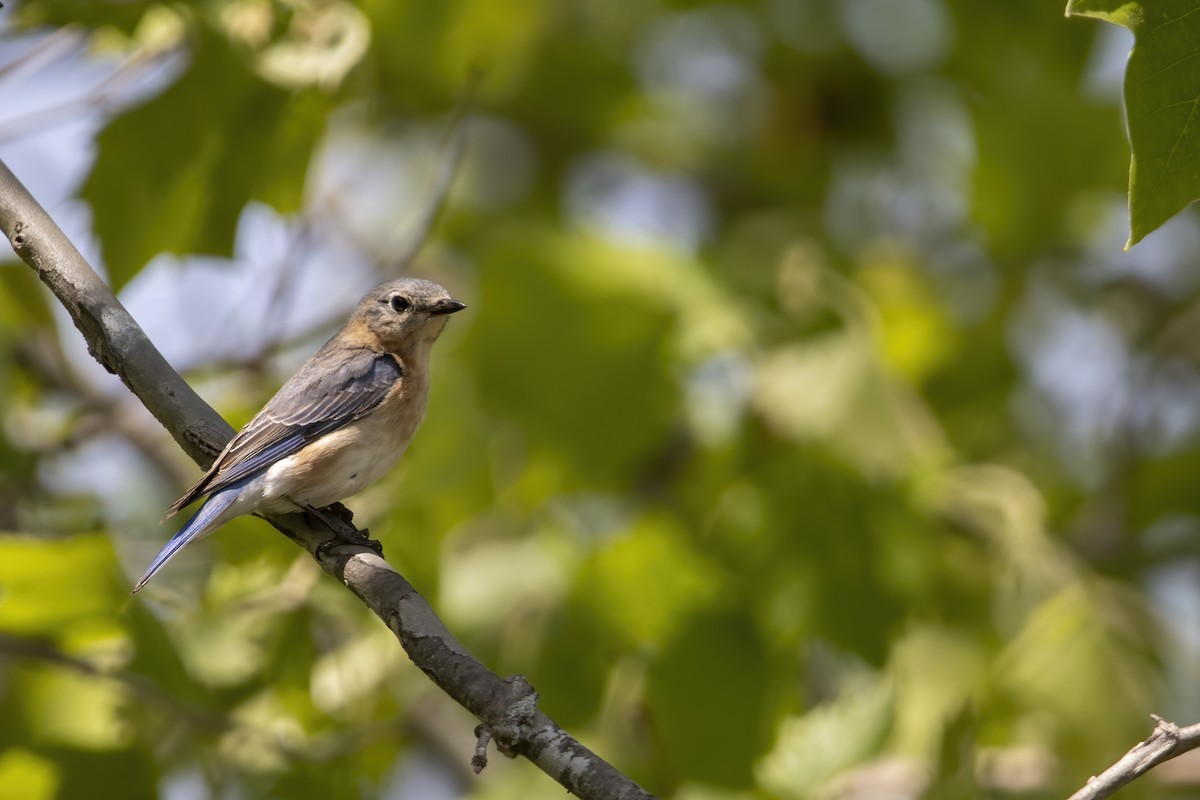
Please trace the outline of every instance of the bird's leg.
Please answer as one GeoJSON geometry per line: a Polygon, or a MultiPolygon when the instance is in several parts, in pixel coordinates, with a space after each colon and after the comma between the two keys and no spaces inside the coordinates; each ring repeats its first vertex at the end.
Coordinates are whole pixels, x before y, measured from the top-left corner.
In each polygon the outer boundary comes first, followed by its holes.
{"type": "Polygon", "coordinates": [[[353,524],[353,512],[340,502],[335,502],[323,508],[325,513],[333,515],[349,525],[353,524]]]}
{"type": "Polygon", "coordinates": [[[301,506],[306,513],[318,520],[333,533],[335,538],[324,540],[317,548],[318,557],[341,542],[367,547],[382,556],[382,546],[380,542],[369,538],[369,531],[356,529],[351,523],[352,514],[343,504],[337,503],[324,509],[320,509],[306,504],[301,506]]]}

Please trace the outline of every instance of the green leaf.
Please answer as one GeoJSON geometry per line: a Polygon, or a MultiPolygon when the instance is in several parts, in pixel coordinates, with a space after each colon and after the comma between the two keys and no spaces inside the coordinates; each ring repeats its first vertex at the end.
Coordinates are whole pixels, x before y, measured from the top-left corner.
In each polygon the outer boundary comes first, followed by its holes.
{"type": "Polygon", "coordinates": [[[630,530],[597,551],[586,565],[579,580],[582,595],[595,606],[596,612],[626,638],[639,643],[656,644],[677,629],[680,620],[696,608],[711,602],[722,588],[723,576],[669,519],[660,517],[642,520],[630,530]],[[663,564],[671,564],[670,570],[663,570],[663,564]]]}
{"type": "Polygon", "coordinates": [[[1116,739],[1144,725],[1145,713],[1161,698],[1162,686],[1151,662],[1150,647],[1157,635],[1144,599],[1114,581],[1095,580],[1067,585],[1034,609],[994,663],[1000,689],[1022,707],[1040,709],[1062,727],[1061,753],[1073,746],[1086,753],[1119,746],[1116,739]],[[1105,697],[1108,701],[1098,708],[1095,697],[1105,697]],[[1127,680],[1130,675],[1142,676],[1134,682],[1127,680]]]}
{"type": "Polygon", "coordinates": [[[121,288],[152,258],[162,252],[231,255],[239,216],[249,199],[263,199],[285,212],[298,208],[308,157],[321,127],[325,107],[314,95],[293,95],[259,79],[229,45],[216,37],[200,35],[195,46],[192,64],[181,78],[158,97],[117,117],[99,136],[99,156],[82,194],[91,203],[113,289],[121,288]]]}
{"type": "Polygon", "coordinates": [[[784,710],[778,700],[782,695],[772,690],[773,679],[778,677],[767,651],[749,616],[742,612],[722,610],[692,617],[649,669],[646,698],[660,742],[665,760],[685,779],[734,788],[749,784],[754,763],[769,746],[776,722],[784,710]]]}
{"type": "Polygon", "coordinates": [[[1144,15],[1141,2],[1132,2],[1117,0],[1069,0],[1067,10],[1067,16],[1086,16],[1104,20],[1134,30],[1143,20],[1144,15]]]}
{"type": "Polygon", "coordinates": [[[113,553],[108,538],[101,534],[84,534],[67,539],[53,540],[11,535],[0,537],[0,630],[25,634],[63,634],[72,624],[113,618],[115,612],[114,571],[113,553]],[[60,591],[61,586],[72,586],[69,592],[60,591]]]}
{"type": "Polygon", "coordinates": [[[123,749],[129,745],[133,731],[123,718],[124,695],[118,683],[66,670],[40,670],[29,676],[22,693],[25,704],[25,714],[37,742],[95,751],[111,751],[123,749]]]}
{"type": "MultiPolygon", "coordinates": [[[[673,326],[673,314],[664,296],[627,281],[608,280],[616,267],[599,274],[588,252],[600,246],[587,241],[576,242],[535,229],[504,236],[490,245],[489,263],[480,270],[480,310],[467,340],[466,353],[488,411],[514,421],[542,461],[543,484],[560,488],[584,485],[593,490],[636,476],[650,465],[671,428],[678,395],[663,364],[673,326]]],[[[642,269],[654,270],[653,260],[642,265],[642,269]]]]}
{"type": "Polygon", "coordinates": [[[782,798],[803,798],[815,796],[831,778],[878,753],[895,722],[895,689],[888,681],[869,672],[851,677],[835,699],[820,705],[802,715],[790,717],[781,723],[775,747],[758,763],[757,770],[760,783],[782,798]]]}
{"type": "Polygon", "coordinates": [[[13,748],[0,753],[0,800],[15,800],[19,798],[26,800],[48,800],[57,796],[57,792],[60,781],[59,768],[51,761],[23,748],[13,748]]]}
{"type": "Polygon", "coordinates": [[[1067,6],[1067,15],[1094,17],[1133,30],[1136,40],[1128,63],[1125,82],[1125,102],[1132,155],[1130,173],[1130,236],[1126,249],[1142,239],[1200,196],[1200,59],[1196,59],[1195,42],[1200,40],[1200,13],[1192,0],[1148,0],[1144,2],[1120,2],[1116,0],[1073,0],[1067,6]]]}
{"type": "Polygon", "coordinates": [[[7,800],[21,798],[25,800],[48,800],[58,795],[59,779],[59,768],[51,760],[19,747],[14,747],[0,754],[0,800],[7,800]]]}

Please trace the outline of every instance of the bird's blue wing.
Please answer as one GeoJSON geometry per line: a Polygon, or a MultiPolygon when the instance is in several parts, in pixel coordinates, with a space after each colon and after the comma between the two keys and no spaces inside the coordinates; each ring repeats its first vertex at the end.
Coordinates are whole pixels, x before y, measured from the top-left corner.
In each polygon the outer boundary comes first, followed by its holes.
{"type": "Polygon", "coordinates": [[[335,345],[335,339],[326,344],[285,384],[259,413],[233,438],[205,476],[170,508],[168,516],[204,495],[216,492],[268,468],[277,461],[297,452],[317,437],[338,429],[362,416],[380,404],[404,377],[402,367],[394,356],[362,348],[347,348],[335,345]]]}

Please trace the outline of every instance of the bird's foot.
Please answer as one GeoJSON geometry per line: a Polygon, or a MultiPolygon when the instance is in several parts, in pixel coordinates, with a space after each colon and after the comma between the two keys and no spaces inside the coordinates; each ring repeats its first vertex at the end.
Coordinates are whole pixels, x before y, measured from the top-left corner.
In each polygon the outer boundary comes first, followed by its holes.
{"type": "Polygon", "coordinates": [[[328,554],[329,550],[343,543],[369,548],[382,557],[383,551],[381,541],[369,539],[369,530],[365,529],[360,530],[351,525],[352,512],[339,502],[319,510],[312,506],[305,506],[304,510],[331,531],[335,537],[321,541],[316,550],[317,557],[328,554]]]}
{"type": "Polygon", "coordinates": [[[336,502],[324,508],[323,512],[331,515],[339,519],[348,525],[352,525],[354,513],[341,502],[336,502]]]}

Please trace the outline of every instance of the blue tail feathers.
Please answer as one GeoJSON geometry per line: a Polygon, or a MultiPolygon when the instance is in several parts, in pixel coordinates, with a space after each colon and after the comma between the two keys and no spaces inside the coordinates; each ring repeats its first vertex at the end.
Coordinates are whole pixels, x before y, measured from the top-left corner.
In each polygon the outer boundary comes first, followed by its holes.
{"type": "Polygon", "coordinates": [[[135,595],[151,578],[160,569],[180,550],[192,541],[209,533],[219,525],[218,519],[239,497],[248,481],[242,481],[211,495],[197,511],[167,543],[159,552],[131,591],[135,595]]]}

